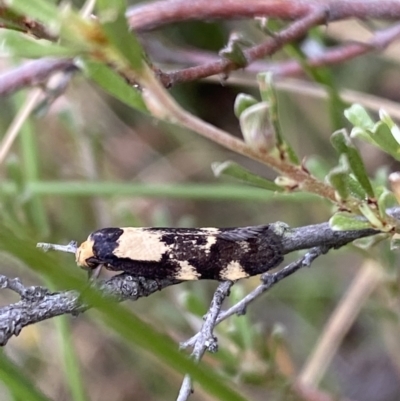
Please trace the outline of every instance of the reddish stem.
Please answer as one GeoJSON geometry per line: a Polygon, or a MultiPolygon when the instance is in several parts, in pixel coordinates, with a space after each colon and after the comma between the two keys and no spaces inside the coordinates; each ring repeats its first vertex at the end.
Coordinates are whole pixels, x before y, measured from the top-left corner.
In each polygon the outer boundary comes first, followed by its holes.
{"type": "Polygon", "coordinates": [[[149,31],[173,23],[191,20],[238,19],[262,16],[287,20],[293,20],[301,18],[322,7],[328,11],[330,21],[350,18],[398,20],[400,16],[400,2],[395,0],[389,1],[377,0],[373,1],[357,0],[310,0],[306,1],[292,0],[212,0],[172,0],[168,1],[162,0],[131,7],[127,12],[127,16],[130,26],[137,31],[149,31]]]}

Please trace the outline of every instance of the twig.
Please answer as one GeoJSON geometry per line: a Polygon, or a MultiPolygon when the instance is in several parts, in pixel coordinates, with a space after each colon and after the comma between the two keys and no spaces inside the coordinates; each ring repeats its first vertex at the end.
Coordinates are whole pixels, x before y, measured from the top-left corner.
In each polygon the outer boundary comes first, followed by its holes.
{"type": "Polygon", "coordinates": [[[12,70],[0,75],[0,96],[5,96],[27,87],[32,86],[36,86],[43,83],[55,72],[62,70],[68,70],[75,69],[72,59],[61,59],[43,58],[41,59],[32,61],[19,66],[12,70]]]}
{"type": "MultiPolygon", "coordinates": [[[[219,284],[219,285],[215,292],[204,322],[201,329],[197,334],[196,341],[193,345],[193,350],[191,355],[195,361],[199,361],[202,357],[205,351],[216,352],[218,348],[217,339],[213,334],[213,331],[216,324],[216,320],[220,312],[224,300],[229,294],[230,289],[234,283],[230,281],[226,281],[219,284]]],[[[189,375],[185,375],[185,376],[180,389],[177,401],[186,401],[192,392],[192,383],[189,375]]],[[[185,348],[184,344],[182,348],[185,348]]]]}
{"type": "Polygon", "coordinates": [[[329,0],[322,2],[318,0],[299,1],[295,0],[276,1],[254,0],[221,0],[217,1],[201,0],[179,0],[165,1],[161,0],[134,6],[128,9],[127,16],[130,26],[137,31],[149,31],[173,23],[192,20],[239,19],[263,16],[285,20],[293,20],[301,18],[319,8],[323,5],[329,13],[330,21],[352,18],[367,19],[380,19],[395,20],[400,18],[400,3],[395,0],[391,1],[377,0],[372,1],[358,0],[348,1],[329,0]]]}
{"type": "MultiPolygon", "coordinates": [[[[220,313],[215,321],[215,326],[232,315],[236,314],[240,315],[245,314],[247,306],[271,288],[277,283],[283,279],[294,273],[302,267],[309,267],[314,260],[321,255],[326,253],[330,247],[327,246],[320,246],[312,249],[301,258],[278,271],[274,273],[264,273],[261,277],[262,284],[257,287],[240,301],[227,310],[220,313]]],[[[195,346],[199,338],[200,333],[198,333],[181,344],[181,348],[186,348],[195,346]]]]}
{"type": "MultiPolygon", "coordinates": [[[[23,327],[51,318],[61,315],[68,314],[76,315],[88,309],[89,305],[83,305],[80,299],[80,294],[76,291],[53,292],[43,287],[37,286],[25,287],[20,283],[19,279],[10,279],[0,274],[0,288],[6,288],[18,293],[22,297],[19,302],[0,308],[0,345],[5,345],[10,338],[14,335],[18,335],[23,327]]],[[[101,280],[96,283],[97,288],[106,295],[111,297],[120,302],[128,299],[135,300],[149,295],[166,287],[179,283],[177,280],[147,280],[140,277],[135,277],[125,274],[120,274],[108,280],[101,280]]]]}
{"type": "MultiPolygon", "coordinates": [[[[5,96],[25,87],[36,85],[43,82],[53,73],[60,70],[67,71],[76,68],[71,59],[55,59],[43,58],[26,64],[0,76],[0,96],[5,96]]],[[[400,35],[400,25],[398,24],[376,32],[372,39],[364,43],[352,43],[330,49],[316,57],[312,57],[306,60],[307,64],[312,67],[337,64],[347,61],[375,50],[383,50],[400,35]]],[[[189,82],[241,68],[228,60],[216,57],[204,52],[200,52],[197,58],[205,62],[201,65],[185,68],[172,72],[159,71],[159,77],[165,86],[170,87],[179,83],[189,82]]],[[[282,32],[264,43],[250,48],[244,51],[247,58],[247,66],[252,65],[258,59],[276,51],[276,47],[284,38],[287,31],[282,32]]],[[[295,60],[273,63],[260,63],[258,70],[266,70],[273,71],[280,76],[293,76],[303,72],[303,67],[295,60]]],[[[159,61],[159,52],[149,52],[156,62],[159,61]]],[[[177,53],[182,55],[182,50],[176,49],[170,54],[169,59],[177,53]]],[[[304,23],[304,19],[293,24],[289,29],[294,29],[296,23],[304,23]]],[[[130,12],[133,16],[139,11],[135,8],[130,12]]],[[[191,52],[186,52],[190,58],[191,52]]],[[[295,37],[302,36],[295,33],[295,37]]],[[[152,7],[157,6],[153,2],[152,7]]],[[[181,57],[180,62],[184,62],[181,57]]]]}
{"type": "MultiPolygon", "coordinates": [[[[204,324],[201,330],[188,340],[180,344],[181,348],[193,347],[192,355],[198,361],[203,355],[206,349],[208,349],[213,352],[216,350],[216,340],[213,334],[215,326],[227,318],[235,314],[244,314],[248,305],[277,283],[303,267],[309,267],[316,258],[329,250],[329,246],[321,246],[310,250],[309,252],[297,261],[272,274],[266,273],[261,276],[261,280],[263,283],[236,304],[224,312],[220,312],[223,301],[228,294],[233,283],[229,282],[221,283],[216,291],[204,324]],[[210,343],[212,348],[210,349],[210,343]]],[[[186,375],[183,380],[177,401],[186,401],[193,392],[190,375],[186,375]]]]}
{"type": "MultiPolygon", "coordinates": [[[[295,22],[288,27],[267,40],[263,43],[243,51],[247,63],[246,65],[250,64],[254,61],[267,55],[271,55],[286,44],[303,35],[312,27],[318,25],[327,19],[326,9],[323,7],[319,7],[308,14],[301,19],[295,22]]],[[[190,81],[222,73],[226,73],[236,69],[246,67],[242,65],[238,66],[232,61],[225,58],[199,66],[187,68],[179,71],[161,75],[161,80],[166,87],[171,86],[178,82],[190,81]]]]}
{"type": "MultiPolygon", "coordinates": [[[[383,51],[400,36],[400,23],[378,31],[377,30],[371,39],[364,43],[356,42],[343,45],[328,49],[322,54],[315,57],[311,57],[305,60],[306,64],[311,67],[317,67],[338,64],[375,51],[383,51]]],[[[201,65],[185,68],[172,72],[160,72],[160,76],[163,83],[168,86],[172,86],[181,83],[193,81],[202,78],[208,77],[214,74],[220,74],[224,72],[224,67],[215,55],[213,58],[209,53],[202,52],[196,58],[209,59],[201,65]],[[206,75],[207,71],[213,72],[209,75],[206,75]],[[220,69],[214,67],[219,65],[220,69]]],[[[296,60],[292,60],[277,62],[254,64],[258,57],[248,58],[248,68],[252,62],[253,64],[252,70],[265,71],[271,71],[277,76],[285,77],[290,76],[295,76],[303,73],[304,69],[302,65],[296,60]]],[[[276,50],[268,48],[268,43],[274,39],[271,39],[263,44],[256,46],[247,50],[247,52],[255,52],[259,46],[265,46],[266,53],[262,55],[270,54],[276,50]]],[[[231,64],[231,70],[242,68],[231,64]]]]}
{"type": "MultiPolygon", "coordinates": [[[[319,248],[312,250],[298,261],[271,275],[268,273],[262,276],[264,283],[240,302],[229,310],[219,315],[216,321],[218,323],[234,313],[243,312],[246,305],[251,302],[273,285],[302,267],[308,265],[315,257],[331,248],[338,248],[356,239],[377,234],[377,231],[370,229],[355,231],[334,231],[329,228],[329,224],[325,223],[291,229],[281,223],[274,223],[269,226],[282,238],[282,251],[284,255],[299,249],[308,249],[322,244],[319,248]]],[[[22,328],[28,325],[63,314],[79,313],[86,308],[81,305],[78,299],[78,293],[74,291],[51,293],[42,287],[31,287],[27,293],[18,283],[14,285],[20,295],[24,294],[24,299],[15,304],[0,308],[0,344],[5,344],[12,335],[17,335],[22,328]],[[28,298],[38,300],[33,304],[27,301],[27,294],[32,294],[28,298]]],[[[147,296],[154,292],[181,282],[177,280],[151,280],[126,274],[121,274],[107,281],[99,281],[98,288],[107,295],[114,297],[117,301],[132,300],[147,296]]],[[[43,248],[54,249],[71,252],[75,249],[76,243],[71,243],[66,246],[59,246],[52,244],[39,244],[43,248]]],[[[400,208],[396,208],[389,211],[392,216],[398,218],[400,208]]],[[[3,288],[10,288],[11,283],[4,278],[1,282],[3,288]]],[[[189,341],[182,346],[193,346],[194,342],[189,341]]]]}

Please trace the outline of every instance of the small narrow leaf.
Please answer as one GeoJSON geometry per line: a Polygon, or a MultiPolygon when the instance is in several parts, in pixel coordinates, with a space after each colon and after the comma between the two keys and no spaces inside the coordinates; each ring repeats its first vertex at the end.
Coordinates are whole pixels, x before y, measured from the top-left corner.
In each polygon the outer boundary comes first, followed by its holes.
{"type": "Polygon", "coordinates": [[[338,212],[333,215],[329,221],[329,224],[332,230],[338,231],[357,230],[371,228],[371,224],[367,221],[360,220],[359,216],[346,212],[338,212]]]}
{"type": "Polygon", "coordinates": [[[0,44],[1,42],[0,56],[5,57],[10,57],[37,58],[52,56],[61,57],[74,57],[77,53],[74,49],[68,48],[44,39],[35,39],[28,35],[23,33],[6,29],[0,29],[0,44]]]}
{"type": "Polygon", "coordinates": [[[239,118],[243,111],[249,107],[254,105],[258,103],[257,99],[250,95],[242,93],[241,93],[236,97],[234,105],[234,112],[236,117],[239,118]]]}
{"type": "Polygon", "coordinates": [[[349,196],[350,191],[349,191],[347,183],[348,171],[345,170],[339,167],[336,168],[331,170],[327,177],[328,181],[335,189],[342,200],[346,200],[349,196]]]}
{"type": "Polygon", "coordinates": [[[142,112],[148,113],[139,91],[127,84],[123,78],[111,69],[102,63],[86,59],[82,59],[78,63],[88,77],[92,79],[107,92],[121,101],[142,112]]]}
{"type": "Polygon", "coordinates": [[[356,179],[354,179],[352,175],[348,175],[347,178],[347,184],[351,195],[361,200],[365,200],[367,197],[367,195],[363,188],[360,184],[356,179]]]}
{"type": "MultiPolygon", "coordinates": [[[[350,168],[347,156],[346,154],[341,154],[339,158],[339,166],[331,170],[327,177],[329,181],[330,173],[340,172],[341,172],[340,178],[342,181],[342,185],[344,185],[347,193],[361,200],[365,200],[367,197],[366,193],[360,184],[353,176],[350,172],[350,168]]],[[[336,188],[335,184],[333,182],[332,185],[336,188]]]]}
{"type": "MultiPolygon", "coordinates": [[[[364,115],[364,124],[355,126],[351,132],[351,138],[358,138],[379,147],[384,151],[396,159],[400,161],[400,131],[398,127],[384,110],[380,109],[380,121],[375,124],[370,119],[366,122],[364,115]]],[[[360,114],[366,113],[363,108],[360,114]]],[[[353,119],[358,123],[360,122],[356,119],[353,119]]],[[[359,105],[353,105],[360,107],[359,105]]]]}
{"type": "Polygon", "coordinates": [[[358,206],[360,211],[367,219],[373,227],[379,229],[383,229],[383,225],[381,221],[376,214],[375,211],[370,208],[366,203],[363,203],[358,206]]]}
{"type": "Polygon", "coordinates": [[[399,128],[394,122],[391,118],[386,112],[385,110],[381,109],[380,108],[379,114],[381,121],[387,125],[391,131],[394,138],[399,145],[400,143],[400,130],[399,128]]]}
{"type": "Polygon", "coordinates": [[[400,146],[392,132],[393,128],[391,129],[386,123],[382,122],[378,122],[370,133],[371,138],[373,139],[376,145],[396,159],[400,161],[400,146]]]}
{"type": "Polygon", "coordinates": [[[378,203],[378,207],[380,214],[380,216],[384,219],[387,215],[386,210],[390,208],[398,205],[397,199],[393,193],[385,188],[384,188],[381,194],[379,195],[377,203],[378,203]]]}
{"type": "Polygon", "coordinates": [[[14,11],[20,14],[42,22],[48,25],[56,25],[60,18],[60,11],[52,2],[44,0],[5,0],[4,3],[14,11]]]}
{"type": "Polygon", "coordinates": [[[227,59],[234,63],[238,67],[243,67],[247,66],[248,62],[246,57],[242,49],[252,44],[248,41],[241,35],[236,33],[232,33],[227,44],[223,49],[219,51],[219,56],[227,59]]]}
{"type": "Polygon", "coordinates": [[[269,105],[269,120],[275,131],[276,139],[278,146],[283,146],[284,142],[282,130],[280,126],[279,120],[278,105],[277,98],[274,86],[273,77],[273,73],[267,72],[269,73],[264,73],[258,74],[257,79],[259,86],[261,98],[265,102],[269,105]]]}
{"type": "Polygon", "coordinates": [[[257,175],[253,173],[236,163],[231,161],[226,161],[221,163],[218,162],[212,163],[212,168],[213,172],[216,177],[223,176],[231,177],[244,182],[250,185],[266,189],[271,191],[275,191],[282,192],[283,190],[282,188],[271,181],[257,175]]]}
{"type": "Polygon", "coordinates": [[[336,150],[341,154],[346,154],[348,162],[353,173],[358,182],[359,182],[370,198],[374,198],[374,192],[368,176],[366,172],[365,167],[360,154],[353,144],[345,129],[343,129],[334,132],[331,137],[331,141],[336,150]]]}
{"type": "Polygon", "coordinates": [[[275,132],[273,127],[270,122],[270,107],[267,102],[261,102],[249,107],[242,112],[240,116],[239,121],[244,140],[252,148],[261,152],[268,152],[275,147],[275,132]]]}
{"type": "Polygon", "coordinates": [[[365,129],[359,127],[355,127],[353,128],[352,129],[350,135],[351,138],[357,138],[362,140],[373,145],[376,145],[376,142],[371,138],[371,134],[370,131],[366,131],[365,129]]]}
{"type": "Polygon", "coordinates": [[[354,104],[343,112],[345,116],[355,127],[359,127],[365,130],[371,130],[375,124],[367,112],[364,107],[359,104],[354,104]]]}
{"type": "Polygon", "coordinates": [[[125,15],[126,9],[126,2],[123,0],[113,1],[101,0],[97,3],[99,11],[99,18],[102,30],[109,42],[125,59],[134,70],[139,73],[142,68],[143,68],[144,52],[134,32],[130,31],[127,22],[125,15]]]}

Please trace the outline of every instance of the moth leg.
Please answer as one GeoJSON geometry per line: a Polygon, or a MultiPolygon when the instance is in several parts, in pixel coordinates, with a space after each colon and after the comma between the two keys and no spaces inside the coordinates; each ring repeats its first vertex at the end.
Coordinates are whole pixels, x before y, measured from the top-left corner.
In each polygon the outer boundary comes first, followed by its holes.
{"type": "Polygon", "coordinates": [[[93,269],[90,269],[88,272],[88,279],[91,283],[95,281],[99,276],[101,271],[104,266],[104,264],[99,264],[98,266],[93,269]]]}

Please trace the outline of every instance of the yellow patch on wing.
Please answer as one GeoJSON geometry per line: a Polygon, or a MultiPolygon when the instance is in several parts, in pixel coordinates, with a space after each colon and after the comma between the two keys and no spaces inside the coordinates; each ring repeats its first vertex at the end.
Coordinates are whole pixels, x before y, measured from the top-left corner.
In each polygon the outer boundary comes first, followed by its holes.
{"type": "Polygon", "coordinates": [[[161,260],[162,255],[171,248],[161,240],[162,236],[162,232],[144,230],[146,229],[126,227],[121,229],[124,231],[117,241],[118,245],[116,249],[113,252],[114,255],[121,258],[129,258],[133,260],[148,261],[153,261],[157,262],[161,260]]]}
{"type": "Polygon", "coordinates": [[[244,271],[244,270],[238,261],[233,261],[228,264],[226,268],[223,269],[220,273],[220,279],[225,280],[236,280],[244,278],[249,277],[249,274],[244,271]]]}
{"type": "Polygon", "coordinates": [[[89,258],[94,256],[93,251],[93,249],[94,241],[90,239],[90,235],[88,239],[88,240],[82,243],[77,250],[75,254],[76,261],[79,266],[88,268],[87,267],[86,260],[89,258]]]}
{"type": "Polygon", "coordinates": [[[196,268],[186,261],[179,261],[179,270],[176,275],[175,278],[181,280],[198,280],[200,276],[200,275],[196,270],[196,268]]]}

